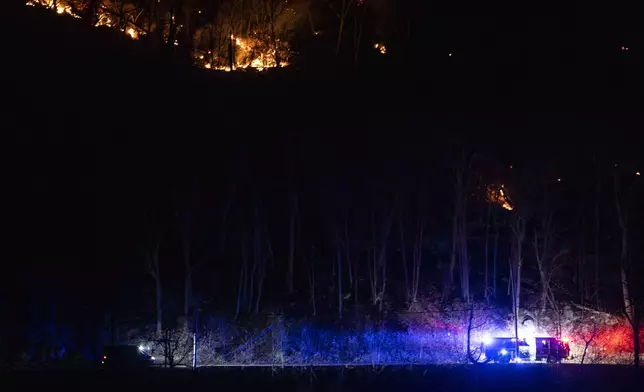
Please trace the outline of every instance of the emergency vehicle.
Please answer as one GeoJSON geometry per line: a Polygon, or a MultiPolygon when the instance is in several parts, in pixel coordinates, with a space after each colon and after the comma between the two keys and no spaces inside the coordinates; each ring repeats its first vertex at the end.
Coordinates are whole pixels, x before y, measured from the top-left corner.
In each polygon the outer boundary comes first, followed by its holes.
{"type": "Polygon", "coordinates": [[[535,337],[536,349],[535,361],[557,362],[560,362],[565,359],[571,360],[570,349],[567,339],[559,339],[551,337],[535,337]]]}
{"type": "Polygon", "coordinates": [[[518,349],[518,354],[516,339],[508,337],[495,337],[491,338],[487,338],[483,343],[483,351],[487,362],[491,361],[501,363],[508,363],[512,361],[516,362],[521,360],[526,361],[530,360],[529,346],[525,339],[519,340],[518,349]]]}

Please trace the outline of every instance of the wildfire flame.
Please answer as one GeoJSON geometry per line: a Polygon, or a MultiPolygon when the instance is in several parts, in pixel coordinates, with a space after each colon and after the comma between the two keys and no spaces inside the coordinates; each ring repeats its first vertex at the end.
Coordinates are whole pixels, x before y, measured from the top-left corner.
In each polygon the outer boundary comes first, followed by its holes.
{"type": "MultiPolygon", "coordinates": [[[[277,67],[276,48],[266,48],[266,42],[256,37],[237,37],[231,34],[230,39],[234,44],[234,56],[233,69],[245,69],[250,68],[261,71],[271,68],[277,67]]],[[[130,22],[125,24],[125,30],[118,20],[114,21],[108,12],[99,13],[95,27],[104,26],[118,29],[131,39],[136,40],[147,33],[130,22]]],[[[26,6],[40,6],[51,9],[59,15],[69,15],[75,18],[81,18],[70,4],[69,0],[57,0],[54,6],[54,0],[26,0],[26,6]]],[[[199,59],[196,64],[206,69],[231,71],[230,67],[221,65],[229,62],[224,56],[212,56],[211,51],[203,52],[196,51],[195,59],[199,59]]],[[[280,67],[288,66],[288,53],[283,53],[280,49],[280,67]]],[[[386,49],[383,45],[378,48],[382,54],[386,53],[386,49]]],[[[179,42],[175,40],[174,45],[178,46],[179,42]]]]}
{"type": "Polygon", "coordinates": [[[30,0],[25,3],[29,6],[34,6],[38,5],[54,10],[57,14],[61,15],[66,14],[75,18],[81,18],[81,16],[75,13],[71,6],[68,2],[61,0],[56,1],[56,5],[54,5],[54,0],[30,0]]]}
{"type": "Polygon", "coordinates": [[[130,28],[127,30],[127,34],[133,39],[138,39],[139,34],[138,33],[137,31],[132,28],[130,28]]]}
{"type": "MultiPolygon", "coordinates": [[[[234,52],[235,60],[233,66],[233,70],[238,69],[246,69],[250,68],[259,71],[263,71],[268,69],[277,67],[276,52],[274,48],[268,49],[263,49],[260,40],[253,38],[244,38],[231,35],[231,41],[235,43],[234,52]]],[[[213,65],[207,61],[202,64],[203,68],[231,72],[230,66],[226,65],[213,65]]],[[[286,60],[280,59],[279,67],[284,67],[289,65],[286,60]]],[[[227,62],[222,58],[216,58],[214,62],[227,62]]],[[[199,55],[198,58],[204,61],[204,55],[199,55]]]]}
{"type": "Polygon", "coordinates": [[[385,45],[380,43],[375,43],[374,46],[375,50],[376,49],[383,55],[387,54],[387,49],[385,45]]]}
{"type": "Polygon", "coordinates": [[[511,201],[504,191],[504,185],[497,189],[494,185],[489,185],[487,188],[487,196],[488,202],[498,205],[507,210],[512,211],[514,208],[511,201]]]}

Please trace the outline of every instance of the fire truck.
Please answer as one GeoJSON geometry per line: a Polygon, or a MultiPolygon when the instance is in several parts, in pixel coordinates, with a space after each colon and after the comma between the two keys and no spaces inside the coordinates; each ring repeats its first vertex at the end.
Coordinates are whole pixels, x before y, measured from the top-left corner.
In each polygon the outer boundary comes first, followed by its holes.
{"type": "Polygon", "coordinates": [[[505,337],[495,337],[493,338],[486,338],[483,344],[483,351],[485,354],[486,362],[508,363],[512,361],[516,362],[521,361],[529,361],[530,357],[529,346],[525,339],[519,341],[517,354],[517,343],[515,338],[505,337]]]}
{"type": "Polygon", "coordinates": [[[549,363],[556,362],[560,362],[565,359],[569,360],[573,359],[570,353],[570,347],[567,339],[559,339],[551,337],[535,337],[536,351],[535,361],[545,361],[549,363]]]}

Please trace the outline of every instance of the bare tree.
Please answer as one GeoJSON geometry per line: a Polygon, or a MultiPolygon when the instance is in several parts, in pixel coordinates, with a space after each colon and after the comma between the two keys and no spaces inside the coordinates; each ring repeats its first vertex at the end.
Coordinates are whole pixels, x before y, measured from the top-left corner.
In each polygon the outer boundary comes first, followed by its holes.
{"type": "Polygon", "coordinates": [[[192,275],[193,273],[191,263],[191,253],[192,243],[191,234],[192,218],[189,213],[185,212],[181,218],[182,222],[180,224],[180,238],[184,268],[184,306],[183,313],[185,328],[188,329],[188,320],[190,312],[190,305],[192,298],[192,275]]]}
{"type": "Polygon", "coordinates": [[[521,273],[523,261],[522,250],[523,242],[525,235],[525,229],[526,223],[524,218],[517,212],[516,217],[511,227],[514,234],[510,257],[510,261],[511,269],[510,268],[512,294],[513,314],[515,328],[516,350],[517,354],[519,351],[518,326],[520,304],[521,282],[521,273]]]}
{"type": "Polygon", "coordinates": [[[583,353],[580,360],[580,364],[584,364],[585,359],[589,348],[593,342],[599,334],[600,330],[600,326],[598,322],[592,317],[584,317],[580,322],[576,323],[577,327],[575,333],[580,336],[584,343],[583,353]]]}
{"type": "Polygon", "coordinates": [[[484,297],[488,302],[490,297],[489,274],[489,244],[490,224],[490,220],[492,209],[492,204],[488,202],[488,207],[487,211],[485,229],[484,252],[484,260],[485,264],[484,271],[484,297]]]}
{"type": "Polygon", "coordinates": [[[311,255],[309,262],[308,272],[309,294],[310,301],[312,309],[312,316],[316,316],[317,311],[316,306],[315,283],[315,250],[316,249],[312,248],[311,255]]]}
{"type": "Polygon", "coordinates": [[[463,149],[457,163],[453,166],[454,178],[454,202],[452,216],[452,247],[450,255],[450,264],[446,283],[444,287],[444,297],[449,295],[453,286],[454,274],[455,267],[458,259],[460,278],[461,298],[468,303],[471,299],[470,292],[469,263],[467,237],[467,195],[468,181],[467,177],[471,166],[473,155],[469,154],[463,149]]]}
{"type": "Polygon", "coordinates": [[[354,13],[353,27],[354,25],[353,34],[353,58],[354,66],[358,65],[364,27],[367,16],[368,8],[366,1],[358,1],[354,13]]]}
{"type": "Polygon", "coordinates": [[[344,236],[345,254],[345,258],[347,265],[348,276],[350,287],[353,290],[354,302],[357,310],[358,302],[358,261],[353,259],[353,248],[349,236],[348,219],[345,215],[344,224],[344,236]]]}
{"type": "Polygon", "coordinates": [[[335,232],[335,257],[337,272],[336,274],[337,278],[337,285],[338,313],[338,318],[341,319],[342,317],[343,301],[343,279],[342,272],[343,268],[342,257],[342,245],[339,232],[337,229],[335,232]]]}
{"type": "Polygon", "coordinates": [[[156,304],[156,332],[158,337],[162,336],[163,328],[163,298],[159,257],[159,252],[162,236],[161,234],[154,232],[151,237],[148,245],[147,260],[148,273],[151,275],[155,282],[156,304]]]}
{"type": "Polygon", "coordinates": [[[288,254],[288,268],[287,272],[288,292],[291,296],[294,292],[294,270],[295,248],[295,231],[297,213],[298,205],[298,197],[295,192],[291,192],[290,203],[289,223],[289,227],[288,254]]]}
{"type": "Polygon", "coordinates": [[[99,0],[89,0],[88,3],[85,13],[84,18],[87,24],[91,26],[95,26],[97,22],[97,18],[98,10],[101,1],[99,0]]]}
{"type": "Polygon", "coordinates": [[[595,255],[594,274],[594,291],[596,307],[599,309],[600,305],[600,285],[599,281],[600,259],[600,246],[599,242],[600,238],[600,213],[601,191],[601,179],[599,173],[599,165],[596,165],[597,169],[595,187],[594,212],[595,223],[594,240],[594,251],[595,255]]]}
{"type": "Polygon", "coordinates": [[[279,68],[281,63],[279,45],[278,46],[277,27],[278,19],[282,14],[285,11],[288,1],[278,0],[266,0],[266,5],[267,13],[269,24],[271,41],[274,52],[276,67],[279,68]]]}
{"type": "Polygon", "coordinates": [[[347,18],[351,10],[355,0],[328,0],[329,5],[331,9],[338,18],[338,29],[337,33],[338,35],[336,45],[336,57],[340,54],[341,45],[347,21],[347,18]]]}
{"type": "Polygon", "coordinates": [[[630,285],[629,273],[631,268],[629,253],[629,221],[628,208],[622,197],[617,172],[613,173],[614,193],[614,198],[621,235],[620,270],[622,293],[625,314],[633,330],[634,354],[634,364],[637,369],[639,366],[640,358],[639,319],[636,310],[636,302],[633,300],[630,285]]]}
{"type": "Polygon", "coordinates": [[[498,249],[499,231],[499,227],[496,214],[494,214],[493,221],[493,226],[495,230],[494,238],[493,257],[493,271],[492,269],[493,279],[492,294],[494,298],[496,298],[497,290],[497,261],[498,249]]]}
{"type": "Polygon", "coordinates": [[[554,272],[557,260],[567,252],[563,249],[558,251],[555,250],[555,239],[557,235],[553,223],[553,214],[549,207],[546,199],[538,215],[534,230],[533,247],[537,264],[541,285],[541,312],[545,312],[547,305],[551,305],[556,312],[557,307],[551,287],[552,274],[554,272]]]}
{"type": "Polygon", "coordinates": [[[172,368],[176,367],[178,365],[188,365],[190,356],[192,349],[192,336],[186,330],[182,329],[178,330],[174,329],[166,329],[163,333],[152,340],[157,348],[160,348],[162,356],[164,357],[164,364],[172,368]]]}
{"type": "Polygon", "coordinates": [[[238,287],[236,307],[235,315],[235,319],[238,319],[240,312],[241,306],[247,303],[248,277],[248,265],[247,246],[247,242],[242,239],[240,249],[241,247],[241,266],[238,281],[238,287]]]}
{"type": "Polygon", "coordinates": [[[381,312],[383,308],[384,296],[386,289],[387,270],[386,255],[388,239],[393,219],[394,212],[393,208],[386,212],[381,222],[378,222],[376,218],[376,212],[372,211],[371,217],[372,235],[372,246],[370,250],[370,260],[368,263],[368,268],[372,299],[372,305],[378,305],[381,312]]]}
{"type": "Polygon", "coordinates": [[[416,228],[414,238],[412,253],[411,274],[409,273],[409,269],[407,255],[407,249],[405,241],[403,222],[401,218],[399,228],[400,235],[401,255],[405,280],[406,294],[406,300],[408,308],[411,309],[413,303],[417,302],[418,291],[420,279],[420,273],[421,267],[425,225],[424,217],[420,216],[416,219],[416,228]]]}

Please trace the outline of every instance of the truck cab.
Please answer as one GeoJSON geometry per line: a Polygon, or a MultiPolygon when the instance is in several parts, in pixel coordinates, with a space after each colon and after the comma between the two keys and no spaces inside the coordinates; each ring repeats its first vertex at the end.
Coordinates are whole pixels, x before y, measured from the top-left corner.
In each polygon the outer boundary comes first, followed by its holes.
{"type": "Polygon", "coordinates": [[[567,339],[559,339],[551,337],[535,337],[536,347],[536,354],[535,361],[557,362],[560,362],[565,359],[572,359],[570,352],[570,348],[567,339]]]}

